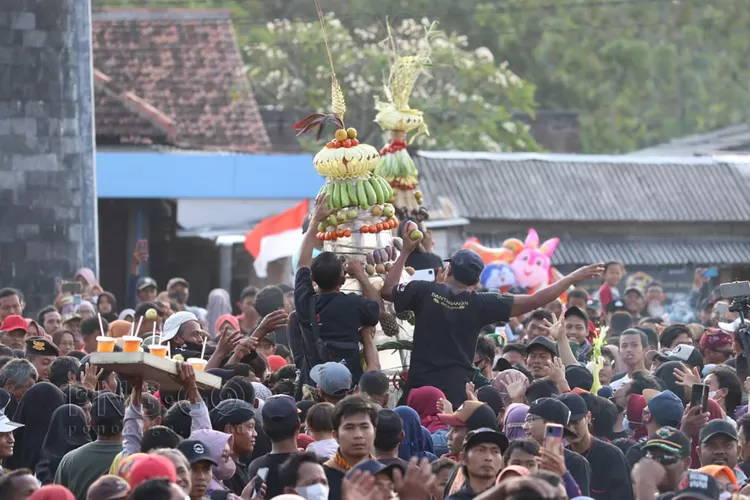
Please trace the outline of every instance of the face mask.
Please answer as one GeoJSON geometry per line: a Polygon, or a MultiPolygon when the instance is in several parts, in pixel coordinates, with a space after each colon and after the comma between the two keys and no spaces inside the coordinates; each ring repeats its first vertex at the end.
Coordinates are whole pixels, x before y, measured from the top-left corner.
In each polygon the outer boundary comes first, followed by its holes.
{"type": "Polygon", "coordinates": [[[718,391],[710,391],[709,394],[709,398],[714,400],[716,401],[721,398],[723,397],[721,396],[717,396],[718,391]]]}
{"type": "Polygon", "coordinates": [[[214,474],[217,480],[223,481],[231,478],[234,476],[236,469],[236,465],[233,460],[229,459],[229,460],[224,461],[219,465],[213,467],[214,474]]]}
{"type": "Polygon", "coordinates": [[[184,304],[185,303],[187,298],[187,294],[185,292],[181,291],[174,291],[169,293],[169,298],[180,304],[184,304]]]}
{"type": "Polygon", "coordinates": [[[307,500],[327,500],[329,493],[329,486],[318,483],[310,486],[297,488],[295,490],[299,495],[303,497],[307,500]]]}

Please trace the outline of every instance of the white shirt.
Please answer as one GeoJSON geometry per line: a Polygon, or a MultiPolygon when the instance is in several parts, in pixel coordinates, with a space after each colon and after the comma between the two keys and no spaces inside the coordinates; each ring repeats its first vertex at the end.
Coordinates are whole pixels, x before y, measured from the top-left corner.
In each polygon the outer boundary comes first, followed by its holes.
{"type": "Polygon", "coordinates": [[[339,447],[338,443],[336,439],[331,438],[327,439],[310,443],[306,449],[307,452],[312,452],[320,458],[326,460],[332,458],[336,453],[339,447]]]}

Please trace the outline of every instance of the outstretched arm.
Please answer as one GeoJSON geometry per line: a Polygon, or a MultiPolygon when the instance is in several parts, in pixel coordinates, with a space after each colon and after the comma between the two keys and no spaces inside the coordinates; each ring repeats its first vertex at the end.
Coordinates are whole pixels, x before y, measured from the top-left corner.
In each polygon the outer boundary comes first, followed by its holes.
{"type": "Polygon", "coordinates": [[[300,251],[298,263],[298,269],[305,267],[309,268],[312,262],[312,255],[316,240],[316,229],[318,225],[331,215],[334,211],[327,208],[327,204],[328,194],[321,194],[315,199],[313,211],[311,215],[310,222],[308,229],[304,236],[300,251]]]}
{"type": "Polygon", "coordinates": [[[571,286],[582,281],[603,275],[604,269],[603,264],[599,263],[583,267],[570,274],[553,284],[536,292],[532,295],[515,295],[513,305],[511,311],[511,317],[517,317],[544,306],[556,299],[566,291],[571,286]]]}

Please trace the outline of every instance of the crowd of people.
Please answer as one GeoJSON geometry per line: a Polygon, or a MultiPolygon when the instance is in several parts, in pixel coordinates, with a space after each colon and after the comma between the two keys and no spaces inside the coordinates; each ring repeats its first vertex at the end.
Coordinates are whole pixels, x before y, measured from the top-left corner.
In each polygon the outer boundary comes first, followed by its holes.
{"type": "MultiPolygon", "coordinates": [[[[160,294],[156,280],[138,274],[147,255],[137,251],[122,311],[88,268],[74,276],[80,287],[62,287],[56,302],[32,317],[26,309],[22,289],[0,288],[0,500],[344,499],[348,500],[579,499],[614,500],[743,498],[750,490],[750,418],[746,410],[750,374],[740,336],[745,334],[737,310],[699,270],[692,296],[697,323],[676,323],[667,311],[670,299],[658,283],[620,291],[625,267],[617,262],[587,266],[532,294],[507,295],[477,290],[483,260],[471,250],[459,250],[446,261],[434,254],[428,237],[412,239],[412,221],[399,226],[405,245],[378,290],[358,261],[323,251],[313,229],[305,232],[293,286],[247,287],[239,297],[240,315],[234,315],[227,291],[212,291],[205,308],[190,306],[189,282],[173,277],[160,294]],[[90,364],[89,358],[102,334],[119,339],[130,334],[142,337],[144,352],[155,342],[167,343],[178,368],[180,391],[90,364]],[[415,332],[404,384],[395,388],[393,376],[380,371],[373,330],[384,315],[412,312],[415,332]],[[188,358],[205,355],[205,370],[221,379],[221,388],[201,389],[188,358]],[[437,280],[401,282],[406,265],[436,269],[437,280]],[[340,288],[348,278],[359,281],[362,294],[344,294],[340,288]],[[579,285],[601,276],[602,288],[590,292],[579,285]],[[562,429],[562,439],[553,437],[553,429],[562,429]]],[[[330,215],[324,197],[317,199],[308,226],[315,228],[330,215]]]]}

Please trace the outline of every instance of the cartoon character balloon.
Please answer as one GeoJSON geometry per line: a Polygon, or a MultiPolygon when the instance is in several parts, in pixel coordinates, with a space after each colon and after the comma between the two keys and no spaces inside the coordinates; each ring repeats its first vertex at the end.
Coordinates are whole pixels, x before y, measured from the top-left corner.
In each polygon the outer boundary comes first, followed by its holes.
{"type": "Polygon", "coordinates": [[[537,232],[531,227],[525,241],[514,238],[505,240],[501,248],[491,248],[483,246],[477,238],[468,238],[463,247],[479,253],[485,263],[485,268],[480,278],[480,284],[484,287],[490,289],[499,289],[503,292],[507,292],[511,287],[518,286],[526,289],[531,293],[550,284],[559,280],[562,276],[557,270],[551,267],[551,259],[559,243],[559,238],[552,238],[541,244],[537,232]]]}
{"type": "Polygon", "coordinates": [[[519,285],[529,289],[537,289],[547,287],[550,283],[550,278],[551,258],[559,242],[559,238],[554,238],[546,241],[539,247],[539,237],[536,231],[532,228],[529,232],[525,242],[524,248],[517,254],[511,265],[519,285]]]}

